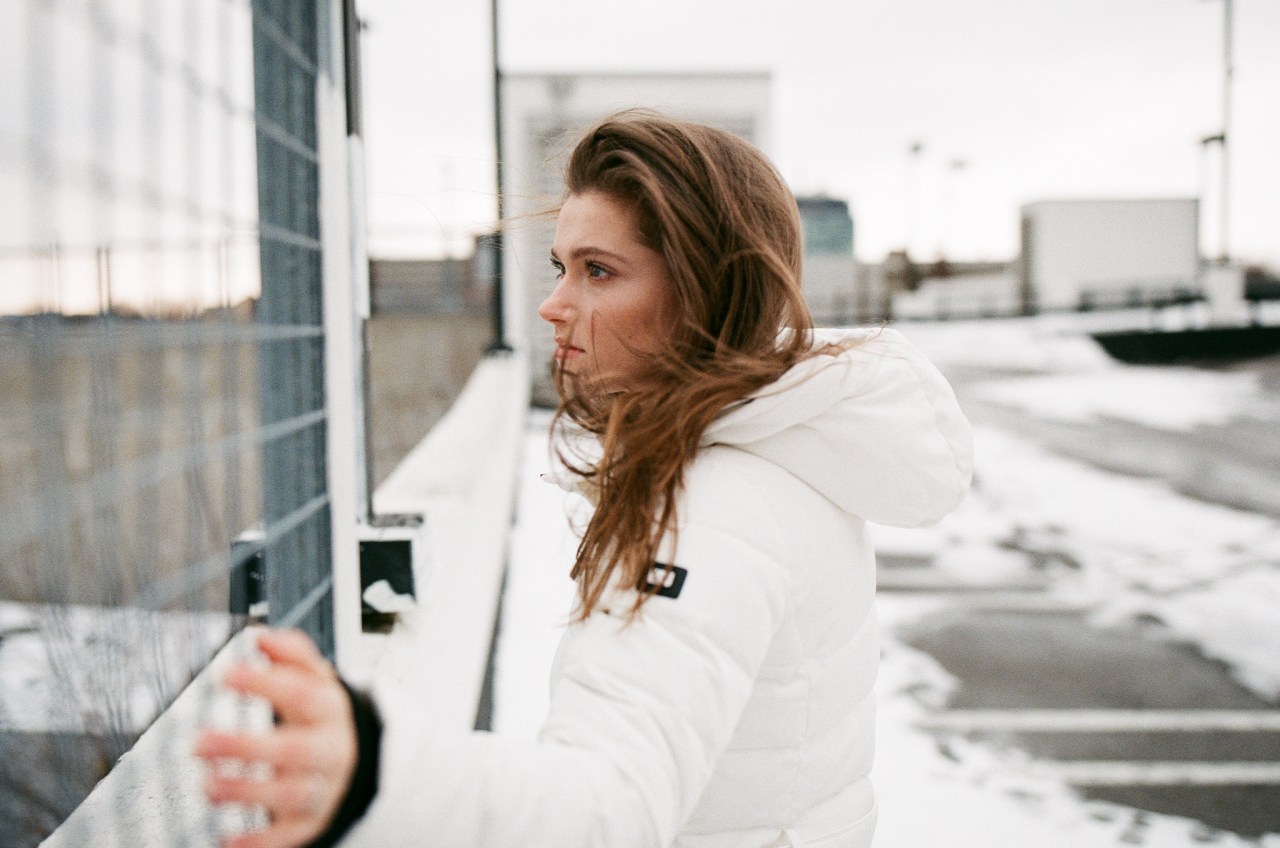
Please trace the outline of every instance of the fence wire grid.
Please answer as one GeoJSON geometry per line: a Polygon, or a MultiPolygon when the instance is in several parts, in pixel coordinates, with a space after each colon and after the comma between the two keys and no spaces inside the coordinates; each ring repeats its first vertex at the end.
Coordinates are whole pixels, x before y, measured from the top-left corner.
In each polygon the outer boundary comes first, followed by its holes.
{"type": "MultiPolygon", "coordinates": [[[[304,628],[333,655],[329,498],[327,488],[316,90],[319,55],[329,4],[300,0],[16,0],[0,8],[0,204],[0,750],[0,846],[31,847],[55,830],[231,636],[253,618],[304,628]]],[[[207,822],[172,835],[171,845],[199,843],[207,822]]]]}

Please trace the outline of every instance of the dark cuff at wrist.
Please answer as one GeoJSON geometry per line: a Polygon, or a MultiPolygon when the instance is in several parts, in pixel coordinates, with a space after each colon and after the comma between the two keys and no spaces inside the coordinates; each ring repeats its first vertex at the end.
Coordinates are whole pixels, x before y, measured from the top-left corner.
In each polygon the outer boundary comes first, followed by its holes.
{"type": "Polygon", "coordinates": [[[348,695],[352,708],[357,739],[357,760],[356,767],[346,793],[334,817],[324,832],[309,844],[307,848],[329,848],[337,843],[365,813],[377,793],[382,722],[375,706],[368,695],[353,688],[345,681],[340,681],[348,695]]]}

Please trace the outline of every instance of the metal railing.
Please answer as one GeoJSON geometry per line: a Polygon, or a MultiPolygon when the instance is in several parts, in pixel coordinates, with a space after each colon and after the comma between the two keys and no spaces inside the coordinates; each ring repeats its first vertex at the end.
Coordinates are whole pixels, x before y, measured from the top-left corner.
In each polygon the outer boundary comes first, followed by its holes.
{"type": "Polygon", "coordinates": [[[254,616],[307,630],[331,657],[334,651],[331,503],[328,478],[324,299],[316,81],[324,60],[320,40],[335,5],[304,0],[147,0],[133,5],[91,0],[19,0],[0,9],[0,72],[9,83],[0,97],[0,844],[23,848],[54,830],[230,636],[254,616]],[[258,605],[242,604],[251,565],[261,582],[258,605]]]}
{"type": "MultiPolygon", "coordinates": [[[[257,134],[258,186],[263,287],[257,318],[267,325],[320,329],[323,320],[316,106],[317,20],[314,4],[295,0],[254,0],[253,54],[255,100],[260,123],[272,129],[257,134]]],[[[262,421],[268,426],[312,417],[308,425],[263,445],[265,539],[263,549],[268,619],[272,624],[303,627],[331,657],[334,649],[332,607],[319,602],[332,593],[328,501],[325,466],[324,377],[323,338],[318,334],[263,343],[261,365],[262,421]]]]}

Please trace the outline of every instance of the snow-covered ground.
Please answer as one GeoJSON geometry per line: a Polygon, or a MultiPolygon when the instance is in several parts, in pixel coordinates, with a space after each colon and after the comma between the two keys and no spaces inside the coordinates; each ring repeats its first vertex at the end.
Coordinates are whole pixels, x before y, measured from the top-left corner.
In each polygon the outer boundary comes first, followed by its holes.
{"type": "MultiPolygon", "coordinates": [[[[971,496],[959,510],[929,531],[913,531],[901,542],[917,551],[923,544],[936,550],[935,567],[979,582],[990,575],[992,563],[1003,569],[1027,568],[1029,558],[1061,562],[1051,591],[1096,604],[1099,623],[1141,616],[1164,624],[1170,637],[1196,645],[1206,655],[1226,662],[1238,680],[1266,699],[1280,698],[1280,521],[1261,515],[1209,504],[1179,494],[1163,482],[1110,473],[1060,457],[1000,430],[975,427],[975,484],[971,496]]],[[[902,329],[943,368],[992,363],[986,340],[1006,350],[1005,362],[1018,362],[1035,373],[979,382],[976,391],[1044,417],[1082,420],[1102,416],[1122,418],[1153,428],[1188,430],[1242,419],[1279,420],[1280,402],[1263,394],[1255,372],[1125,366],[1092,355],[1090,342],[1060,324],[1030,321],[907,326],[902,329]]],[[[879,549],[892,549],[900,533],[881,531],[879,549]]]]}
{"type": "Polygon", "coordinates": [[[133,608],[22,604],[0,601],[0,731],[85,733],[103,735],[141,733],[229,638],[234,624],[228,614],[189,611],[157,612],[133,608]]]}
{"type": "MultiPolygon", "coordinates": [[[[1161,481],[1110,473],[1061,456],[990,424],[975,428],[976,468],[974,492],[961,508],[933,529],[908,531],[874,528],[880,551],[928,560],[943,583],[1001,586],[1042,580],[1046,598],[1086,607],[1098,627],[1141,619],[1144,634],[1195,645],[1204,655],[1222,661],[1240,683],[1265,699],[1280,700],[1280,525],[1268,516],[1217,506],[1183,496],[1161,481]]],[[[878,758],[874,776],[881,808],[878,848],[1001,846],[1052,848],[1135,845],[1169,848],[1204,844],[1280,848],[1280,833],[1252,841],[1213,831],[1194,821],[1085,800],[1061,782],[1009,768],[1009,753],[951,738],[944,747],[917,722],[943,705],[957,682],[932,659],[897,636],[949,602],[937,595],[883,593],[880,602],[884,649],[879,684],[878,758]]],[[[900,325],[943,369],[964,375],[966,393],[1048,419],[1081,423],[1115,418],[1148,428],[1189,433],[1239,420],[1280,421],[1280,402],[1249,369],[1139,368],[1115,364],[1063,319],[900,325]]],[[[0,605],[0,728],[20,730],[140,730],[227,636],[227,617],[0,605]],[[109,703],[93,693],[120,693],[109,703]]],[[[549,467],[546,413],[534,413],[526,433],[516,527],[512,540],[495,679],[495,730],[522,738],[533,738],[547,709],[550,662],[573,601],[568,573],[576,542],[566,513],[584,508],[583,501],[538,478],[549,467]]]]}
{"type": "MultiPolygon", "coordinates": [[[[976,468],[974,493],[957,512],[929,531],[875,530],[880,550],[933,558],[936,571],[956,583],[1005,584],[1048,575],[1047,597],[1086,605],[1099,627],[1135,618],[1164,625],[1143,630],[1195,645],[1206,655],[1223,661],[1242,684],[1269,700],[1280,696],[1280,524],[1268,517],[1212,505],[1180,495],[1160,481],[1113,474],[1060,457],[1002,430],[982,425],[975,430],[976,468]]],[[[1140,845],[1162,848],[1203,844],[1280,848],[1280,833],[1253,841],[1214,831],[1197,822],[1082,799],[1064,784],[1007,768],[1007,753],[953,739],[943,751],[934,737],[914,724],[926,711],[943,706],[955,681],[928,656],[896,639],[896,632],[947,602],[937,597],[886,594],[880,602],[884,634],[875,779],[882,812],[876,845],[891,848],[926,845],[1059,847],[1140,845]]],[[[1188,368],[1134,368],[1113,364],[1090,341],[1060,322],[1031,320],[900,326],[945,369],[981,369],[981,382],[969,388],[1037,415],[1086,421],[1093,417],[1121,418],[1154,428],[1182,429],[1266,414],[1273,405],[1249,372],[1211,372],[1188,368]]],[[[575,543],[564,514],[578,500],[537,479],[547,468],[546,415],[535,415],[529,429],[497,662],[495,730],[532,738],[547,707],[547,670],[573,597],[567,574],[575,543]]]]}
{"type": "Polygon", "coordinates": [[[898,325],[943,370],[963,368],[989,372],[989,377],[973,388],[976,396],[1019,408],[1041,418],[1085,423],[1105,418],[1115,418],[1160,429],[1193,431],[1197,426],[1220,425],[1237,419],[1280,420],[1280,397],[1266,397],[1261,390],[1258,373],[1247,370],[1208,371],[1187,366],[1134,366],[1113,361],[1067,317],[1051,316],[1041,318],[898,325]]]}

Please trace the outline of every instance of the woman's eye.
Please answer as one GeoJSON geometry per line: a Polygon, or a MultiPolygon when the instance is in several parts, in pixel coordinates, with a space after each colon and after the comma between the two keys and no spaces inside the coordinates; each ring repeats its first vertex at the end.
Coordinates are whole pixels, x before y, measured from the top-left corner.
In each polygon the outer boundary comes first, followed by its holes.
{"type": "Polygon", "coordinates": [[[588,263],[588,274],[593,278],[599,278],[607,275],[608,271],[604,267],[594,263],[588,263]]]}
{"type": "Polygon", "coordinates": [[[565,270],[564,266],[560,263],[552,259],[551,264],[554,270],[556,279],[560,279],[564,276],[565,270]]]}

